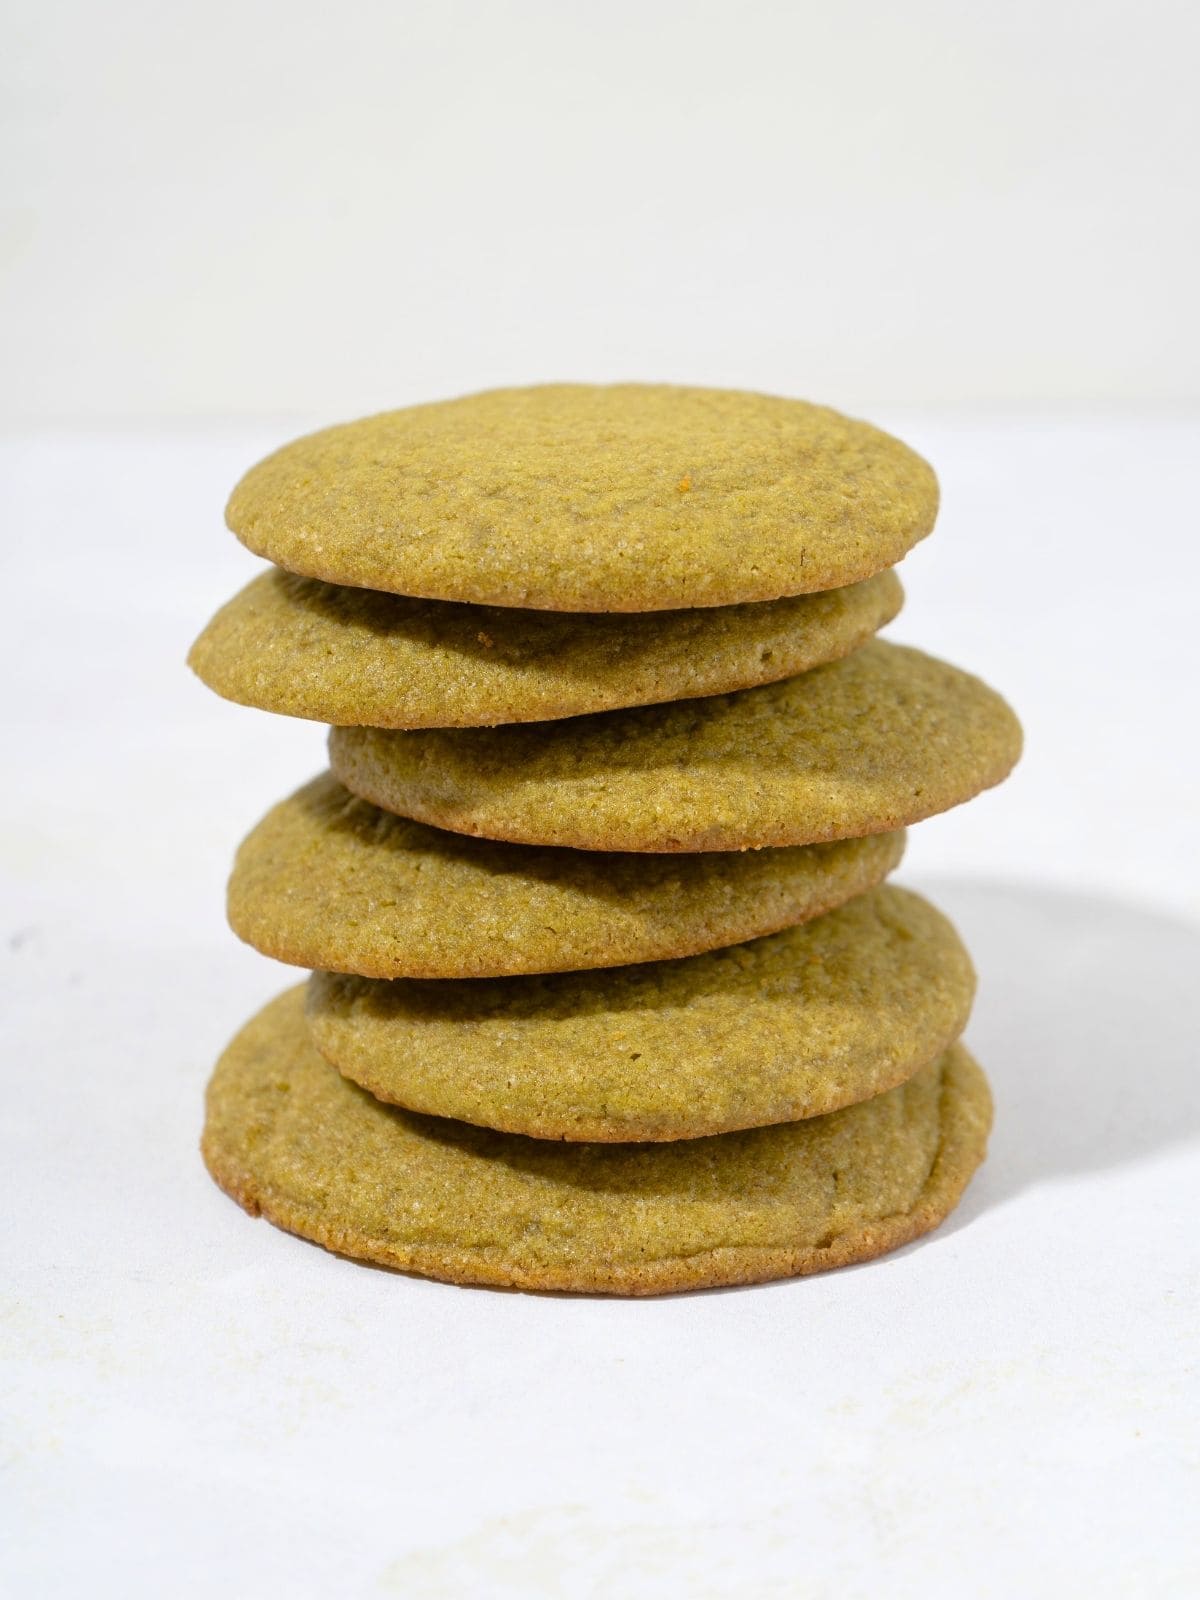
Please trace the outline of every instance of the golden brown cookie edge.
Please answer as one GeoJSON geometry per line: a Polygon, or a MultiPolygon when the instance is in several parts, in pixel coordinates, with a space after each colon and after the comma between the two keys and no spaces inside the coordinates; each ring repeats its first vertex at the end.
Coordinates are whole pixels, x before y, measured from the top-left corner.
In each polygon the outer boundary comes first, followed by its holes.
{"type": "MultiPolygon", "coordinates": [[[[705,681],[682,684],[673,690],[630,697],[617,686],[587,695],[561,686],[556,696],[544,688],[521,707],[507,700],[503,707],[481,704],[471,719],[460,715],[449,718],[431,702],[426,712],[390,710],[378,697],[351,707],[342,696],[335,696],[322,706],[315,697],[302,708],[294,698],[268,691],[248,692],[234,671],[226,670],[214,641],[219,623],[267,574],[259,574],[215,613],[190,646],[185,662],[205,686],[228,702],[274,714],[343,727],[374,727],[397,731],[424,731],[445,728],[479,728],[565,720],[572,717],[708,697],[772,683],[843,658],[870,641],[899,615],[905,600],[903,585],[890,567],[863,580],[861,587],[876,586],[863,600],[862,611],[838,638],[827,638],[820,649],[772,655],[770,665],[760,659],[757,669],[729,670],[705,681]]],[[[738,608],[712,607],[713,611],[738,608]]]]}
{"type": "MultiPolygon", "coordinates": [[[[725,922],[719,938],[695,935],[619,947],[618,953],[604,955],[596,948],[583,960],[578,949],[556,961],[547,955],[499,966],[484,957],[451,965],[431,957],[401,962],[363,950],[333,958],[330,947],[287,935],[268,909],[258,912],[239,882],[239,859],[255,830],[239,845],[226,890],[226,914],[229,927],[240,940],[264,955],[291,966],[349,974],[375,980],[412,979],[448,980],[533,976],[566,971],[601,970],[656,961],[682,959],[744,942],[811,921],[886,881],[901,863],[907,843],[904,828],[863,837],[881,841],[879,852],[864,853],[842,885],[829,884],[829,892],[814,898],[795,914],[783,918],[754,916],[752,896],[739,896],[736,903],[740,920],[725,922]]],[[[570,948],[557,939],[552,946],[561,953],[570,948]]],[[[855,844],[858,840],[836,840],[829,844],[855,844]]]]}
{"type": "Polygon", "coordinates": [[[889,1062],[875,1081],[852,1092],[807,1100],[803,1108],[780,1097],[771,1108],[763,1103],[739,1117],[682,1119],[608,1118],[573,1114],[570,1119],[542,1110],[538,1116],[514,1115],[489,1093],[486,1118],[479,1113],[480,1108],[448,1103],[438,1094],[405,1096],[367,1063],[348,1063],[320,1023],[320,997],[331,975],[323,971],[312,971],[305,987],[304,1013],[310,1039],[318,1054],[344,1077],[382,1102],[419,1115],[459,1121],[497,1132],[552,1142],[612,1144],[668,1143],[805,1120],[831,1113],[877,1097],[917,1076],[950,1049],[968,1026],[978,983],[973,962],[954,925],[938,908],[911,891],[902,892],[931,912],[949,935],[943,963],[957,970],[961,981],[954,1012],[906,1060],[889,1062]]]}
{"type": "Polygon", "coordinates": [[[916,1204],[910,1210],[875,1221],[852,1235],[835,1236],[827,1245],[795,1249],[722,1247],[686,1257],[669,1257],[637,1268],[604,1263],[567,1272],[551,1269],[533,1274],[519,1267],[501,1268],[464,1250],[439,1251],[417,1246],[400,1251],[385,1241],[358,1238],[351,1229],[335,1228],[301,1214],[302,1208],[265,1197],[253,1178],[222,1158],[206,1126],[201,1140],[201,1155],[213,1181],[247,1213],[349,1259],[456,1285],[533,1291],[641,1297],[707,1288],[744,1286],[814,1273],[877,1258],[931,1232],[954,1210],[986,1154],[993,1113],[991,1090],[982,1069],[960,1042],[948,1050],[939,1103],[941,1136],[931,1170],[916,1204]]]}
{"type": "MultiPolygon", "coordinates": [[[[877,425],[818,403],[759,391],[719,389],[704,386],[636,383],[593,385],[535,385],[485,390],[399,409],[416,412],[549,388],[676,389],[682,394],[717,394],[821,413],[874,449],[904,479],[883,496],[883,504],[904,505],[908,518],[886,531],[875,525],[876,547],[853,562],[844,558],[805,561],[805,551],[786,579],[740,561],[714,593],[706,587],[666,589],[662,578],[622,571],[619,584],[574,570],[574,583],[565,585],[537,569],[538,550],[531,551],[518,581],[502,572],[487,573],[475,563],[460,564],[452,583],[407,569],[401,578],[393,560],[377,559],[360,548],[348,554],[328,547],[339,542],[336,528],[331,541],[290,525],[295,514],[285,507],[280,522],[281,479],[285,465],[302,473],[311,469],[303,454],[334,436],[345,439],[351,431],[377,426],[399,412],[387,411],[328,425],[282,444],[244,472],[227,499],[224,518],[227,527],[250,552],[298,575],[348,587],[372,588],[419,598],[532,610],[627,613],[697,609],[768,601],[857,584],[897,564],[933,531],[940,507],[941,489],[931,464],[911,446],[877,425]]],[[[730,515],[730,532],[737,532],[737,511],[730,515]]]]}

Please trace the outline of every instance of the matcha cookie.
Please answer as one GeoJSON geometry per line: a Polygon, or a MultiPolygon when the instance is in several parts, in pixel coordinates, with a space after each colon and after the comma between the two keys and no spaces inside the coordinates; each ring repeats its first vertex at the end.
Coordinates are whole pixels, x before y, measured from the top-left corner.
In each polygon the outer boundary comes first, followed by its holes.
{"type": "Polygon", "coordinates": [[[740,604],[849,585],[895,563],[933,527],[939,497],[934,473],[920,457],[884,432],[823,407],[760,394],[640,384],[564,385],[494,391],[395,411],[327,429],[285,446],[248,472],[234,490],[226,511],[229,527],[251,550],[294,572],[332,582],[428,598],[557,611],[645,611],[740,604]]]}
{"type": "Polygon", "coordinates": [[[780,682],[727,695],[512,728],[406,732],[335,728],[329,741],[333,771],[349,789],[389,810],[462,833],[526,843],[615,851],[721,851],[816,842],[894,829],[957,805],[1003,779],[1022,748],[1020,726],[1007,704],[977,678],[910,648],[874,641],[840,661],[780,682]]]}
{"type": "Polygon", "coordinates": [[[482,726],[560,718],[593,711],[714,694],[786,677],[849,653],[897,614],[904,596],[898,579],[889,571],[848,587],[771,602],[698,610],[627,614],[564,614],[427,601],[321,583],[275,569],[256,578],[217,614],[192,647],[188,662],[208,686],[229,699],[266,710],[335,724],[403,728],[482,726]]]}
{"type": "Polygon", "coordinates": [[[538,1289],[641,1294],[759,1281],[818,1270],[880,1255],[932,1229],[952,1210],[985,1152],[992,1108],[985,1078],[961,1045],[882,1097],[809,1121],[665,1145],[574,1145],[532,1140],[408,1113],[380,1103],[325,1065],[308,1040],[299,989],[269,1004],[235,1039],[218,1064],[208,1090],[203,1155],[215,1180],[247,1210],[346,1255],[451,1281],[538,1289]]]}
{"type": "Polygon", "coordinates": [[[908,1078],[943,1052],[965,1027],[975,987],[969,957],[949,922],[922,898],[898,888],[870,891],[812,922],[756,941],[689,958],[606,971],[453,983],[373,980],[315,972],[309,986],[308,1017],[315,1045],[340,1070],[381,1099],[424,1112],[542,1138],[605,1141],[674,1140],[811,1117],[871,1097],[908,1078]]]}
{"type": "Polygon", "coordinates": [[[240,846],[228,891],[228,915],[235,933],[266,954],[294,964],[379,978],[466,978],[603,967],[685,956],[766,934],[818,915],[881,881],[901,859],[904,833],[773,851],[650,857],[508,845],[447,833],[392,815],[356,798],[326,773],[275,807],[240,846]]]}

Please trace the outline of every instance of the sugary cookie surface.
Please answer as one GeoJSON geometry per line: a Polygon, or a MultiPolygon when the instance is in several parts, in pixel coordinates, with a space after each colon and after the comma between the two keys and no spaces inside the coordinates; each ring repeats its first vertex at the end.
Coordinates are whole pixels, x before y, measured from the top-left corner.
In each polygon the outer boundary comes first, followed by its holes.
{"type": "Polygon", "coordinates": [[[910,648],[874,640],[842,660],[783,681],[722,696],[548,723],[505,728],[408,732],[339,727],[330,736],[331,766],[346,787],[385,808],[445,828],[491,838],[590,849],[657,852],[730,850],[808,843],[895,829],[961,803],[1005,777],[1021,751],[1021,725],[1001,697],[972,675],[910,648]]]}
{"type": "Polygon", "coordinates": [[[326,773],[274,807],[240,846],[229,886],[228,913],[235,932],[264,953],[293,964],[380,978],[464,978],[596,968],[685,956],[763,935],[814,917],[880,882],[899,862],[905,845],[903,832],[773,851],[704,853],[660,857],[507,845],[435,829],[386,812],[353,796],[326,773]]]}
{"type": "Polygon", "coordinates": [[[402,728],[485,726],[568,717],[600,710],[708,695],[780,679],[845,655],[894,618],[903,602],[900,581],[890,570],[847,587],[770,602],[692,610],[642,613],[557,613],[414,599],[302,578],[277,568],[257,577],[216,614],[192,647],[188,662],[207,685],[230,700],[275,712],[334,724],[402,728]]]}
{"type": "Polygon", "coordinates": [[[382,982],[318,972],[310,982],[308,1014],[315,1044],[344,1073],[383,1099],[417,1110],[544,1138],[611,1141],[680,1139],[814,1116],[883,1092],[925,1066],[961,1033],[969,1014],[975,979],[969,958],[951,924],[930,904],[911,892],[885,885],[797,928],[704,955],[602,971],[469,982],[382,982]]]}
{"type": "Polygon", "coordinates": [[[452,1281],[550,1289],[639,1294],[766,1280],[867,1259],[935,1227],[954,1206],[985,1152],[992,1106],[984,1074],[960,1045],[895,1090],[823,1118],[666,1145],[593,1145],[528,1139],[412,1114],[381,1104],[324,1063],[308,1040],[301,989],[275,1000],[244,1028],[220,1060],[209,1087],[203,1153],[215,1180],[248,1210],[342,1253],[452,1281]]]}
{"type": "Polygon", "coordinates": [[[822,406],[750,392],[620,383],[612,386],[558,385],[492,391],[382,414],[324,430],[285,446],[248,472],[230,496],[227,524],[249,548],[291,571],[335,582],[430,598],[563,611],[644,611],[768,600],[855,583],[895,563],[933,527],[938,500],[937,480],[928,464],[892,436],[822,406]]]}

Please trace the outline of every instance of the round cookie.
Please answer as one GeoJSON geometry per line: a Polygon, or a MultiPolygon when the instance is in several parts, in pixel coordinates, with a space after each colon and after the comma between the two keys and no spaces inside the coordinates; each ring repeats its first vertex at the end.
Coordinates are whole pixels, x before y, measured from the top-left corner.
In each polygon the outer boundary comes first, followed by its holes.
{"type": "Polygon", "coordinates": [[[986,1150],[992,1107],[984,1074],[959,1044],[903,1085],[871,1100],[814,1120],[666,1145],[574,1145],[531,1140],[408,1113],[380,1103],[325,1065],[308,1040],[298,988],[276,999],[246,1026],[221,1057],[208,1089],[202,1153],[213,1178],[246,1209],[340,1253],[449,1281],[548,1290],[642,1294],[760,1281],[815,1271],[877,1256],[931,1230],[953,1209],[986,1150]]]}
{"type": "Polygon", "coordinates": [[[939,1056],[966,1026],[976,982],[970,960],[951,924],[921,897],[887,886],[871,891],[813,921],[757,941],[689,958],[606,971],[456,983],[390,982],[316,972],[309,984],[308,1017],[314,1043],[327,1060],[379,1098],[418,1111],[541,1138],[611,1142],[685,1139],[820,1115],[891,1089],[939,1056]]]}
{"type": "Polygon", "coordinates": [[[461,605],[326,584],[275,569],[258,576],[214,617],[193,645],[188,662],[207,685],[228,699],[278,713],[337,724],[400,728],[485,726],[559,718],[606,709],[709,695],[779,679],[840,657],[863,643],[899,612],[904,591],[890,570],[848,587],[756,604],[640,614],[570,614],[461,605]]]}
{"type": "Polygon", "coordinates": [[[814,917],[880,882],[900,862],[904,833],[766,852],[734,852],[652,857],[497,844],[431,828],[393,815],[353,796],[331,774],[322,775],[273,808],[242,843],[228,889],[228,916],[235,933],[267,955],[298,965],[379,978],[468,978],[595,968],[681,957],[763,935],[814,917]]]}
{"type": "Polygon", "coordinates": [[[934,526],[939,490],[931,467],[899,441],[864,423],[804,402],[745,392],[637,384],[561,385],[493,391],[395,411],[323,430],[287,445],[250,470],[235,488],[225,513],[229,527],[251,550],[294,572],[338,583],[430,598],[555,611],[640,611],[732,605],[844,586],[893,565],[934,526]]]}
{"type": "Polygon", "coordinates": [[[525,843],[632,852],[720,851],[810,843],[891,830],[952,807],[1003,779],[1020,755],[1021,727],[1003,699],[976,678],[911,648],[875,641],[839,661],[792,678],[732,694],[521,727],[407,732],[357,728],[334,728],[329,743],[332,770],[350,790],[389,810],[462,833],[525,843]]]}

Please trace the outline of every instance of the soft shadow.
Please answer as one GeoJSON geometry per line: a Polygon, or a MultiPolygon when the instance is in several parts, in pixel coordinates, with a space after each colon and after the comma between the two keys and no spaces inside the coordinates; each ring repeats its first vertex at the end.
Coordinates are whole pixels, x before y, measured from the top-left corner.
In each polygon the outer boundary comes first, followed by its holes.
{"type": "Polygon", "coordinates": [[[1165,1148],[1194,1141],[1200,1131],[1200,927],[1170,913],[1113,897],[1043,886],[945,878],[920,884],[959,927],[979,971],[979,993],[966,1040],[990,1076],[996,1101],[996,1120],[987,1162],[944,1231],[951,1232],[1031,1185],[1136,1163],[1165,1148]]]}

